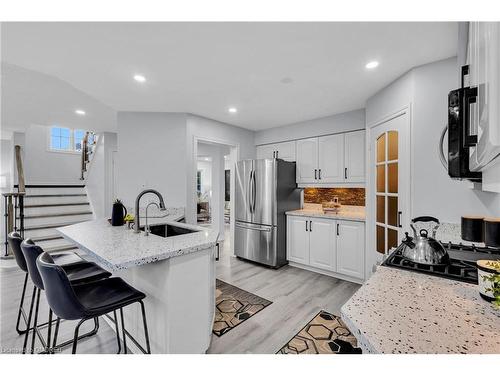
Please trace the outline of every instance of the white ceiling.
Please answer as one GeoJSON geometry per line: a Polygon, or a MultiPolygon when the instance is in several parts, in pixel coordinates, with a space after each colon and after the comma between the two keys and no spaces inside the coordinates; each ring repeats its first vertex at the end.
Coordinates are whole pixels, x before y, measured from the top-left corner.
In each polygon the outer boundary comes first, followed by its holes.
{"type": "MultiPolygon", "coordinates": [[[[413,67],[455,55],[457,48],[457,23],[343,23],[326,23],[7,23],[2,24],[2,61],[65,81],[67,87],[94,98],[94,103],[53,102],[60,112],[72,113],[76,105],[82,106],[89,116],[101,117],[104,108],[120,111],[188,112],[255,130],[268,128],[364,107],[367,98],[413,67]],[[380,60],[380,67],[369,71],[364,66],[370,60],[380,60]],[[148,78],[145,84],[136,83],[131,77],[138,72],[148,78]],[[232,105],[238,108],[238,114],[229,114],[226,109],[232,105]]],[[[23,104],[22,96],[14,81],[3,89],[3,95],[13,95],[11,110],[23,104]]],[[[70,121],[72,115],[57,120],[57,112],[49,116],[38,114],[44,121],[70,121]]],[[[49,109],[39,105],[34,107],[32,116],[49,109]]],[[[42,86],[35,90],[41,95],[48,91],[42,86]]],[[[61,87],[60,97],[67,97],[61,87]]],[[[99,122],[107,122],[109,118],[102,118],[99,122]]],[[[16,118],[15,113],[7,118],[16,118]]]]}

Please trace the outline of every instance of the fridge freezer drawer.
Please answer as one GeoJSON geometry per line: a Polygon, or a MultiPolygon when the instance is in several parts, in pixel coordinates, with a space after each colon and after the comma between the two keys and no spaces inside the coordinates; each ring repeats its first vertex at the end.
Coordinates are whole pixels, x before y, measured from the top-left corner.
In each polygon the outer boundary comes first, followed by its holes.
{"type": "Polygon", "coordinates": [[[277,231],[276,227],[270,226],[266,226],[235,222],[235,236],[234,247],[235,255],[241,258],[246,259],[274,267],[278,266],[277,247],[277,239],[276,237],[277,231]]]}

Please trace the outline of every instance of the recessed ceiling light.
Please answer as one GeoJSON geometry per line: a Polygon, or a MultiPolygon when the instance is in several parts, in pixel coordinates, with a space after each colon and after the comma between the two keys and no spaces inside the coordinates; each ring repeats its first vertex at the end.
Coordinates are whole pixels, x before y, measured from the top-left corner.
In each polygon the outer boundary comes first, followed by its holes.
{"type": "Polygon", "coordinates": [[[136,82],[140,82],[142,83],[146,81],[146,78],[142,75],[137,74],[135,75],[134,76],[134,80],[138,81],[136,82]]]}
{"type": "Polygon", "coordinates": [[[75,113],[79,115],[83,115],[82,116],[86,114],[86,112],[80,109],[77,109],[76,111],[75,109],[75,113]]]}
{"type": "Polygon", "coordinates": [[[376,68],[379,64],[379,62],[377,61],[371,61],[369,62],[364,66],[368,69],[372,69],[376,68]]]}
{"type": "Polygon", "coordinates": [[[229,113],[237,113],[237,108],[234,107],[230,107],[228,110],[229,113]]]}

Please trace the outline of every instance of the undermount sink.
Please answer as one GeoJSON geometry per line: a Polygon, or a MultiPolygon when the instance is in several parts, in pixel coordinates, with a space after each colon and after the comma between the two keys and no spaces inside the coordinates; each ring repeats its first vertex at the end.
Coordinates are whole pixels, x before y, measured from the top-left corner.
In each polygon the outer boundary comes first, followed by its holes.
{"type": "MultiPolygon", "coordinates": [[[[194,230],[176,226],[168,224],[155,224],[149,226],[150,230],[150,234],[151,234],[163,237],[169,237],[187,234],[198,232],[198,230],[194,230]]],[[[145,227],[141,225],[140,230],[143,231],[145,230],[145,227]]]]}

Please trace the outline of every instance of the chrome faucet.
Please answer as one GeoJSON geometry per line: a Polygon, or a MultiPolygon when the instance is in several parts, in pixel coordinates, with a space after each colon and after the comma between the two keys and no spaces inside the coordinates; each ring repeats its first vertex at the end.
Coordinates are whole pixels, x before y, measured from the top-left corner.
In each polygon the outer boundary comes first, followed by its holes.
{"type": "Polygon", "coordinates": [[[159,205],[155,202],[151,202],[146,206],[145,213],[145,226],[144,235],[147,236],[151,233],[150,228],[148,224],[148,208],[152,205],[157,206],[155,207],[159,208],[159,205]]]}
{"type": "Polygon", "coordinates": [[[161,211],[162,211],[166,210],[163,197],[162,196],[157,190],[151,189],[146,189],[141,192],[137,197],[135,203],[135,209],[134,228],[134,232],[136,233],[140,233],[140,215],[139,206],[140,200],[144,195],[148,193],[152,193],[156,195],[159,199],[159,207],[161,211]]]}

